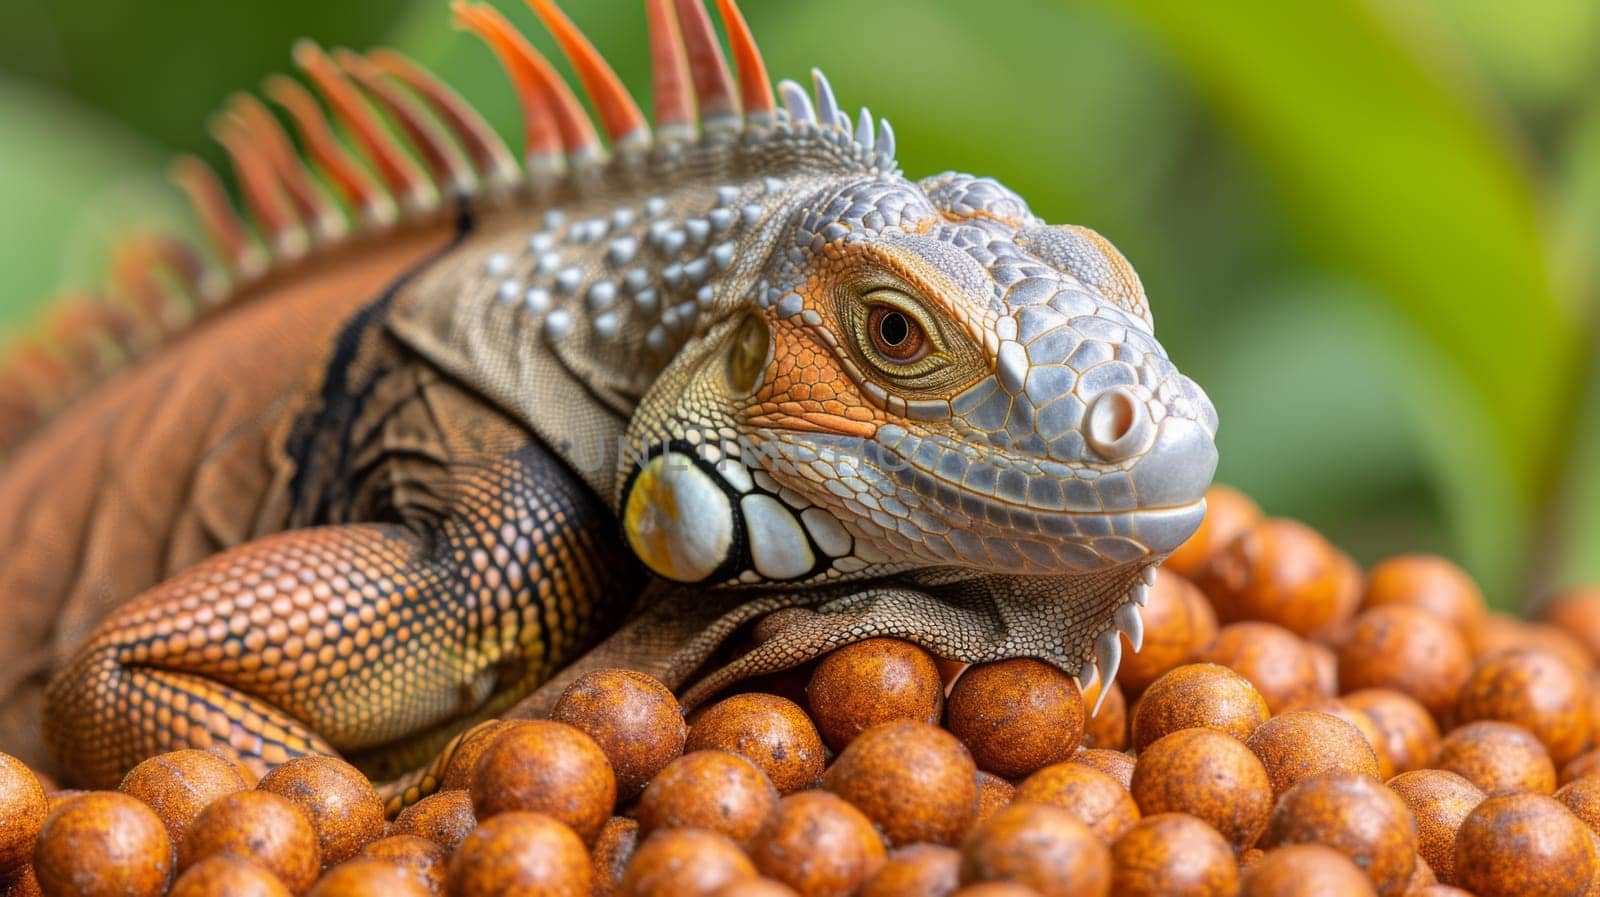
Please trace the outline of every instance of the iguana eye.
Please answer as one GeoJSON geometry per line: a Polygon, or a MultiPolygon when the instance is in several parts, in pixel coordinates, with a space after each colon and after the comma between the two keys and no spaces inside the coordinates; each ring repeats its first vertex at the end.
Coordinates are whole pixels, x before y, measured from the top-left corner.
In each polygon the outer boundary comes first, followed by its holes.
{"type": "Polygon", "coordinates": [[[946,326],[915,294],[895,286],[871,285],[838,292],[845,342],[859,370],[871,377],[877,387],[907,398],[960,385],[985,373],[982,355],[956,327],[946,326]]]}
{"type": "Polygon", "coordinates": [[[890,305],[875,305],[869,312],[867,327],[873,348],[886,360],[896,364],[911,364],[926,356],[930,343],[927,333],[920,324],[903,311],[890,305]]]}

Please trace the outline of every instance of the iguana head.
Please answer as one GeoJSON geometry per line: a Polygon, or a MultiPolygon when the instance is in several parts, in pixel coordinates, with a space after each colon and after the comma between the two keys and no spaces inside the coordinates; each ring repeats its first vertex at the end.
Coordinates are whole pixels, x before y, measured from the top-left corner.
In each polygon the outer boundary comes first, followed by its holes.
{"type": "MultiPolygon", "coordinates": [[[[1216,462],[1216,413],[1200,387],[1179,372],[1156,339],[1143,289],[1129,264],[1105,239],[1084,227],[1047,225],[1016,194],[993,180],[949,173],[914,183],[890,169],[843,177],[797,176],[768,185],[782,196],[778,223],[744,247],[761,253],[731,300],[673,362],[641,410],[633,432],[673,434],[632,470],[624,487],[624,523],[638,554],[660,574],[676,581],[765,583],[877,577],[927,569],[1013,577],[1097,576],[1133,582],[1197,528],[1216,462]]],[[[832,105],[825,81],[819,81],[819,107],[832,105]]]]}

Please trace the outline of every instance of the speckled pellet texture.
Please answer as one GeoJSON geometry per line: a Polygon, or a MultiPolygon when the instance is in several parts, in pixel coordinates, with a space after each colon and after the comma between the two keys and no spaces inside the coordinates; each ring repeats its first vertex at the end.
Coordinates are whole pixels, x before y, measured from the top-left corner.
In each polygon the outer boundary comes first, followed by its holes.
{"type": "Polygon", "coordinates": [[[604,753],[591,738],[571,726],[551,721],[531,721],[512,726],[499,733],[475,766],[469,790],[477,818],[482,822],[500,812],[525,811],[544,813],[572,827],[585,842],[591,842],[613,810],[616,800],[616,781],[604,753]]]}
{"type": "Polygon", "coordinates": [[[1181,665],[1165,673],[1147,688],[1134,707],[1131,717],[1132,745],[1136,750],[1143,750],[1164,736],[1185,728],[1202,727],[1216,729],[1242,742],[1271,716],[1266,701],[1247,679],[1226,667],[1210,663],[1181,665]]]}
{"type": "Polygon", "coordinates": [[[825,769],[826,753],[816,726],[803,709],[792,701],[772,694],[751,693],[731,696],[705,709],[691,727],[685,747],[688,751],[718,749],[742,755],[763,769],[780,793],[785,795],[816,786],[825,769]]]}
{"type": "Polygon", "coordinates": [[[1246,742],[1246,746],[1260,759],[1271,781],[1274,795],[1279,796],[1300,782],[1324,772],[1346,770],[1378,779],[1380,771],[1375,751],[1354,725],[1335,716],[1314,711],[1296,710],[1275,716],[1256,730],[1246,742]]]}
{"type": "Polygon", "coordinates": [[[1402,773],[1386,783],[1406,804],[1411,811],[1417,828],[1417,851],[1420,858],[1427,862],[1439,880],[1448,884],[1455,882],[1455,841],[1462,822],[1486,797],[1483,791],[1461,776],[1443,770],[1425,769],[1402,773]]]}
{"type": "Polygon", "coordinates": [[[723,835],[742,847],[748,847],[752,839],[774,821],[780,797],[764,773],[746,758],[724,751],[707,750],[690,752],[669,763],[649,784],[634,809],[643,835],[667,828],[695,828],[723,835]]]}
{"type": "Polygon", "coordinates": [[[319,756],[294,759],[269,771],[256,786],[259,790],[278,794],[299,806],[306,814],[317,833],[323,866],[329,867],[342,863],[360,851],[362,847],[381,836],[385,827],[384,805],[369,780],[351,765],[336,758],[319,756]]]}
{"type": "Polygon", "coordinates": [[[926,651],[900,639],[878,638],[847,645],[823,657],[816,666],[805,689],[811,715],[828,746],[840,752],[860,733],[875,725],[902,718],[936,725],[944,710],[944,691],[936,663],[926,651]]]}
{"type": "Polygon", "coordinates": [[[590,736],[605,754],[616,777],[617,797],[623,801],[634,799],[657,773],[683,752],[688,730],[676,698],[660,681],[640,673],[624,670],[600,670],[583,675],[566,688],[551,712],[551,719],[572,726],[590,736]]]}
{"type": "Polygon", "coordinates": [[[1289,844],[1316,843],[1334,847],[1349,856],[1368,876],[1381,897],[1401,897],[1410,881],[1416,857],[1417,837],[1410,810],[1400,797],[1369,776],[1347,771],[1334,771],[1306,779],[1285,792],[1278,801],[1258,845],[1267,850],[1289,844]]]}
{"type": "Polygon", "coordinates": [[[271,871],[295,894],[304,893],[316,879],[322,864],[317,836],[311,821],[299,806],[276,794],[264,791],[242,791],[223,796],[209,804],[194,821],[178,853],[180,869],[185,869],[202,858],[222,853],[230,853],[245,857],[271,871]]]}
{"type": "Polygon", "coordinates": [[[1111,877],[1110,848],[1072,813],[1055,806],[1018,802],[1001,811],[973,831],[962,848],[961,879],[964,884],[989,880],[1008,880],[1031,887],[1045,897],[1105,897],[1109,892],[1111,877]]]}
{"type": "Polygon", "coordinates": [[[1006,777],[1022,777],[1044,766],[1070,758],[1083,736],[1086,709],[1077,682],[1055,667],[1033,659],[1022,658],[973,666],[965,671],[950,690],[945,725],[965,743],[980,767],[1006,777]]]}
{"type": "Polygon", "coordinates": [[[1123,833],[1111,846],[1113,869],[1112,893],[1117,897],[1233,897],[1238,887],[1238,866],[1232,846],[1213,828],[1198,818],[1182,813],[1164,813],[1144,818],[1123,833]]]}
{"type": "Polygon", "coordinates": [[[785,883],[805,897],[846,897],[877,872],[887,858],[883,840],[869,819],[843,799],[829,792],[813,790],[788,795],[781,801],[777,822],[752,845],[750,855],[760,872],[785,883]]]}
{"type": "Polygon", "coordinates": [[[862,733],[841,753],[824,777],[824,786],[863,812],[895,846],[921,841],[954,845],[965,835],[977,812],[978,791],[975,765],[965,746],[948,732],[930,724],[904,720],[880,724],[862,733]]]}
{"type": "Polygon", "coordinates": [[[593,873],[586,847],[570,827],[541,812],[507,811],[487,820],[469,835],[451,858],[446,881],[446,892],[453,897],[495,897],[510,893],[538,894],[542,897],[589,897],[593,884],[593,873]]]}
{"type": "Polygon", "coordinates": [[[1492,796],[1478,805],[1462,823],[1457,836],[1455,866],[1457,883],[1481,897],[1550,897],[1585,894],[1595,871],[1596,853],[1592,833],[1555,799],[1537,794],[1524,793],[1492,796]]]}
{"type": "Polygon", "coordinates": [[[173,846],[165,826],[155,812],[143,803],[122,793],[97,791],[75,797],[51,813],[42,826],[33,860],[38,883],[44,894],[89,897],[158,897],[165,892],[173,874],[173,846]]]}
{"type": "Polygon", "coordinates": [[[1214,827],[1238,849],[1250,846],[1265,825],[1274,800],[1268,775],[1257,757],[1240,741],[1211,729],[1190,727],[1161,738],[1138,756],[1130,791],[1144,816],[1168,812],[1184,812],[1196,816],[1214,827]]]}
{"type": "Polygon", "coordinates": [[[1103,840],[1110,844],[1138,822],[1141,813],[1132,796],[1120,782],[1098,769],[1073,761],[1050,765],[1032,774],[1018,785],[1014,797],[1016,801],[1041,803],[1060,807],[1073,813],[1103,840]]]}
{"type": "Polygon", "coordinates": [[[207,752],[190,749],[162,754],[144,761],[131,770],[117,789],[142,801],[152,807],[166,826],[175,846],[180,846],[194,820],[211,801],[223,795],[245,790],[248,786],[235,764],[207,752]]]}

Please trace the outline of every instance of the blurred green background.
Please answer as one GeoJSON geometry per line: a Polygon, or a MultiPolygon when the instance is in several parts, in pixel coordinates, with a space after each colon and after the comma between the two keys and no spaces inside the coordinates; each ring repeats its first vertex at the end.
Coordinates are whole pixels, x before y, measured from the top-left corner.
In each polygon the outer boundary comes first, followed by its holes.
{"type": "MultiPolygon", "coordinates": [[[[1600,245],[1600,5],[1588,0],[1363,0],[1186,2],[1182,0],[747,0],[747,14],[776,76],[799,77],[821,65],[847,104],[867,104],[896,125],[904,168],[914,177],[952,168],[996,176],[1023,194],[1045,218],[1097,227],[1134,261],[1152,298],[1162,342],[1214,398],[1222,418],[1220,479],[1244,488],[1271,512],[1307,519],[1366,562],[1403,550],[1438,550],[1467,564],[1500,607],[1534,602],[1559,584],[1600,577],[1600,378],[1596,378],[1594,248],[1600,245]]],[[[511,92],[483,46],[450,28],[445,0],[236,0],[223,4],[193,0],[4,0],[0,23],[0,332],[16,332],[56,286],[95,282],[108,241],[128,228],[184,218],[161,172],[177,150],[220,161],[204,123],[226,95],[285,67],[294,37],[359,48],[384,43],[411,53],[448,77],[509,136],[520,132],[511,92]]],[[[641,0],[568,0],[567,7],[644,99],[649,93],[641,0]]],[[[531,14],[500,2],[533,31],[531,14]]]]}

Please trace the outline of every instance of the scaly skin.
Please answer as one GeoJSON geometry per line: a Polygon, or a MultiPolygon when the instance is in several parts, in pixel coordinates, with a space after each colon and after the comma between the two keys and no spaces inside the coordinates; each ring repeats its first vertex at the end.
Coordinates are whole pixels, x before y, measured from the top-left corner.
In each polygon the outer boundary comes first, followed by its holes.
{"type": "MultiPolygon", "coordinates": [[[[444,220],[424,217],[403,253],[380,238],[332,252],[316,279],[366,285],[286,355],[281,332],[233,323],[296,306],[294,284],[228,309],[115,382],[136,398],[219,356],[244,373],[286,358],[241,417],[206,418],[221,388],[196,388],[165,412],[173,428],[214,420],[194,450],[149,483],[186,498],[162,503],[159,527],[127,538],[137,554],[164,545],[166,564],[93,566],[101,542],[118,545],[116,508],[93,502],[12,537],[5,576],[26,608],[66,600],[70,620],[36,613],[19,639],[55,640],[44,730],[65,773],[101,788],[148,754],[189,745],[219,747],[260,768],[302,753],[339,751],[393,784],[395,806],[428,792],[450,736],[493,715],[534,715],[580,670],[620,663],[660,674],[692,704],[741,677],[786,667],[853,640],[895,634],[965,662],[1037,655],[1085,677],[1113,675],[1124,631],[1138,644],[1138,607],[1151,569],[1197,527],[1215,461],[1215,411],[1156,343],[1143,291],[1127,262],[1092,230],[1048,226],[999,183],[956,173],[914,182],[899,175],[887,126],[843,116],[820,74],[812,95],[786,82],[779,112],[736,13],[724,2],[743,81],[736,96],[697,0],[676,0],[682,46],[664,0],[651,2],[659,111],[654,135],[576,33],[544,0],[534,4],[575,59],[614,143],[610,156],[492,14],[469,6],[458,13],[505,56],[531,116],[526,185],[515,197],[476,187],[443,249],[444,220]],[[74,564],[102,575],[67,583],[38,553],[71,534],[89,534],[74,564]],[[254,473],[230,489],[202,471],[242,452],[254,473]],[[701,669],[722,644],[740,646],[721,667],[701,669]],[[248,527],[231,518],[218,500],[253,509],[248,527]]],[[[118,411],[92,396],[26,446],[0,483],[0,506],[20,510],[57,452],[118,411]]],[[[216,238],[239,277],[249,257],[212,208],[216,238]]],[[[296,242],[258,209],[258,224],[278,247],[296,242]]],[[[300,55],[337,107],[319,56],[300,55]]],[[[123,475],[112,457],[87,497],[123,475]]],[[[477,175],[492,175],[489,152],[474,155],[477,175]]]]}

